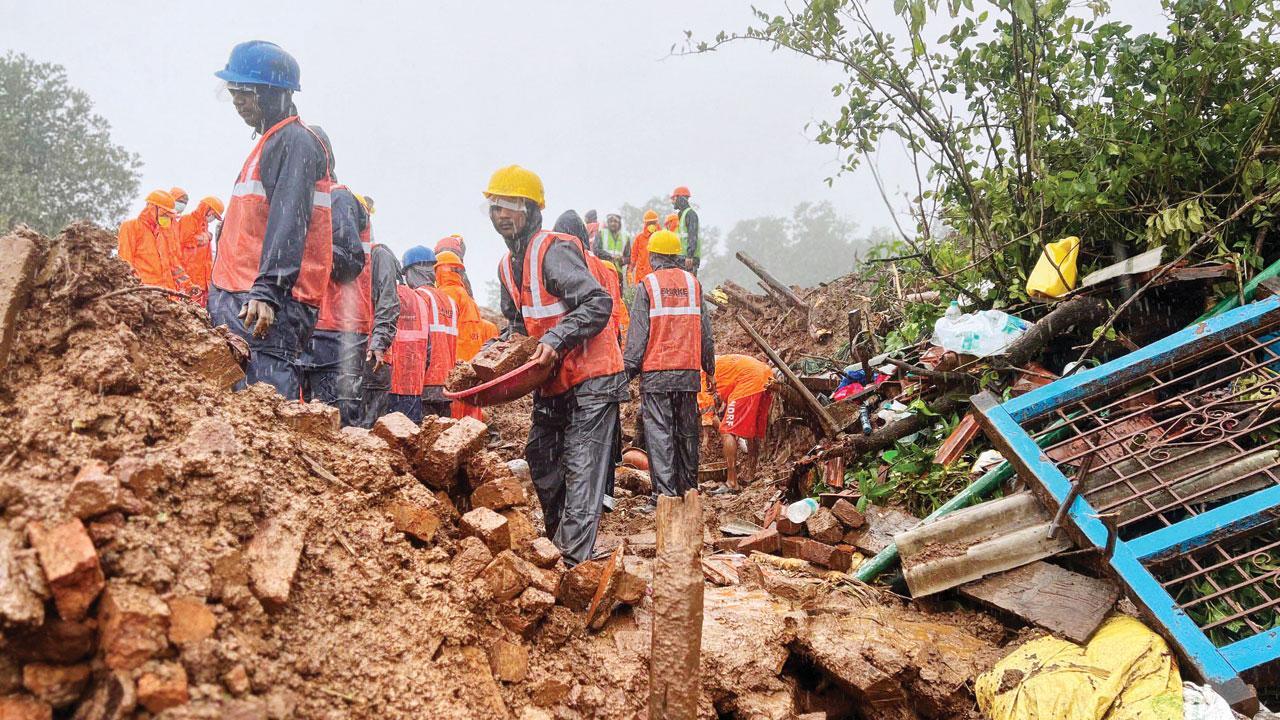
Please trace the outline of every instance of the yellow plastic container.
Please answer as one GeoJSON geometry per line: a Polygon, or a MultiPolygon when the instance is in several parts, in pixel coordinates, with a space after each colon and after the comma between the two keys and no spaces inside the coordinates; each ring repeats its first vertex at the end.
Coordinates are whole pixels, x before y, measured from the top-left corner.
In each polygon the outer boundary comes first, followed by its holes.
{"type": "Polygon", "coordinates": [[[1077,285],[1077,264],[1081,239],[1076,236],[1069,236],[1056,242],[1047,244],[1028,278],[1026,289],[1027,295],[1033,299],[1052,300],[1064,296],[1077,285]]]}

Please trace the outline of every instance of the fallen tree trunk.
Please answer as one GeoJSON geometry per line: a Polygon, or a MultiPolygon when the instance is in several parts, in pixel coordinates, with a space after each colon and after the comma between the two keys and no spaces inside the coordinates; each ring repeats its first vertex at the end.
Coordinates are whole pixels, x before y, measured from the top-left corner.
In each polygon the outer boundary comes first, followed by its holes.
{"type": "Polygon", "coordinates": [[[1102,322],[1107,316],[1109,311],[1105,302],[1092,297],[1078,296],[1062,303],[1034,324],[1021,336],[1009,344],[1004,354],[993,359],[1012,367],[1018,367],[1037,357],[1053,338],[1060,336],[1076,325],[1102,322]]]}
{"type": "Polygon", "coordinates": [[[731,303],[736,306],[747,310],[756,315],[767,316],[767,308],[759,299],[744,288],[730,280],[726,280],[721,283],[720,287],[729,298],[731,303]]]}

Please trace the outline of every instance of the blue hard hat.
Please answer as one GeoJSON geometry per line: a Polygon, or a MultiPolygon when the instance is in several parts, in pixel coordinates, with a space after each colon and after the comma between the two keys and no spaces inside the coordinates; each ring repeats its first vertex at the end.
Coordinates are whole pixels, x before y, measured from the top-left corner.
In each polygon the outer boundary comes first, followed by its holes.
{"type": "Polygon", "coordinates": [[[300,91],[300,69],[296,60],[279,46],[267,41],[255,40],[238,44],[232,50],[225,68],[214,75],[230,83],[264,85],[294,91],[300,91]]]}
{"type": "Polygon", "coordinates": [[[403,267],[406,269],[413,265],[421,263],[436,263],[436,253],[431,249],[424,246],[414,246],[405,252],[402,261],[403,267]]]}

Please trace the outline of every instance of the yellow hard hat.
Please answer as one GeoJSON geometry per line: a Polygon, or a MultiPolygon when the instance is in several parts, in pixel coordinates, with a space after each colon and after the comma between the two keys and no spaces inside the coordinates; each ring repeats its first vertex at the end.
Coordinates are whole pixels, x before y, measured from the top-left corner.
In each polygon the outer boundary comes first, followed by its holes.
{"type": "Polygon", "coordinates": [[[679,255],[681,251],[680,241],[676,233],[664,229],[653,233],[649,240],[648,247],[648,251],[652,254],[679,255]]]}
{"type": "Polygon", "coordinates": [[[460,257],[454,252],[446,250],[436,253],[436,261],[437,267],[445,265],[455,265],[459,267],[463,267],[463,263],[460,257]]]}
{"type": "Polygon", "coordinates": [[[545,202],[543,184],[538,175],[529,170],[518,165],[512,165],[498,169],[494,172],[484,193],[486,197],[500,196],[525,198],[535,202],[541,210],[545,208],[545,202]]]}
{"type": "Polygon", "coordinates": [[[356,193],[352,193],[362,207],[368,214],[372,215],[375,211],[369,199],[363,195],[356,193]]]}
{"type": "Polygon", "coordinates": [[[153,205],[168,213],[175,212],[176,205],[173,197],[169,192],[162,190],[154,190],[146,196],[146,203],[153,205]]]}

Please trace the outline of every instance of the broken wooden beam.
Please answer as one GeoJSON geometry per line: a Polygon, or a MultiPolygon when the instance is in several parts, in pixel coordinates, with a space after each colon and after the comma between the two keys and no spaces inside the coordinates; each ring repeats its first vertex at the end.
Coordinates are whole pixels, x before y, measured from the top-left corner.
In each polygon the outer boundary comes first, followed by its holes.
{"type": "Polygon", "coordinates": [[[659,496],[656,514],[656,554],[653,567],[653,617],[651,634],[649,716],[654,719],[691,720],[697,717],[700,693],[700,673],[699,664],[703,617],[703,575],[700,557],[704,531],[700,496],[696,490],[687,492],[682,498],[659,496]]]}
{"type": "Polygon", "coordinates": [[[763,316],[768,314],[768,310],[760,299],[731,280],[725,280],[720,284],[720,288],[729,298],[731,303],[755,314],[763,316]]]}
{"type": "Polygon", "coordinates": [[[1110,312],[1109,307],[1102,300],[1082,295],[1060,303],[1049,313],[1037,321],[1025,332],[1006,347],[1002,355],[994,358],[1006,366],[1018,367],[1037,357],[1050,341],[1064,334],[1072,327],[1078,325],[1088,326],[1099,323],[1106,319],[1110,312]]]}
{"type": "Polygon", "coordinates": [[[760,287],[764,294],[772,303],[785,312],[790,309],[789,303],[763,282],[757,281],[757,286],[760,287]]]}
{"type": "Polygon", "coordinates": [[[1044,561],[1038,561],[959,587],[958,593],[981,604],[1016,616],[1027,623],[1041,627],[1076,643],[1084,644],[1110,612],[1119,597],[1119,590],[1113,582],[1079,574],[1044,561]]]}
{"type": "Polygon", "coordinates": [[[772,362],[783,374],[791,385],[801,396],[805,404],[817,420],[825,437],[833,437],[839,430],[836,422],[803,383],[761,335],[741,316],[737,316],[736,320],[772,362]]]}
{"type": "Polygon", "coordinates": [[[773,276],[756,261],[743,251],[738,251],[734,256],[750,269],[762,280],[792,305],[798,309],[808,312],[810,306],[787,286],[782,283],[773,276]]]}

